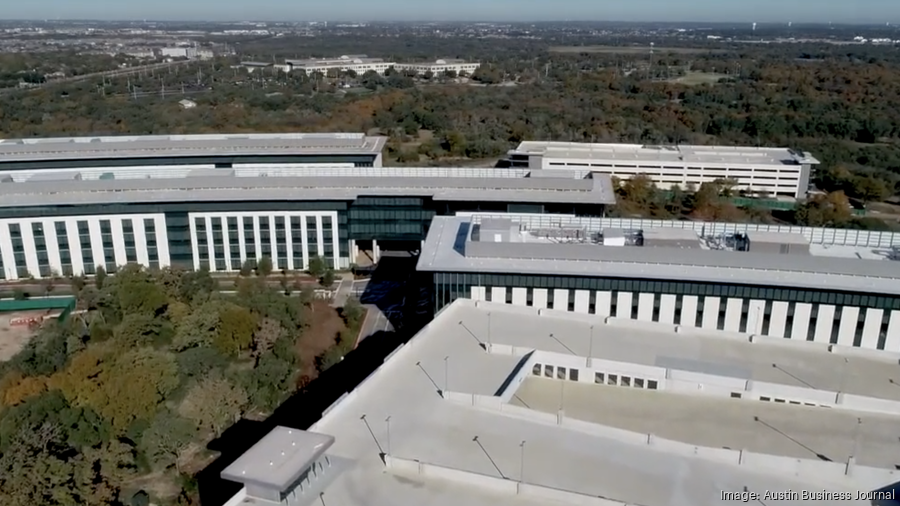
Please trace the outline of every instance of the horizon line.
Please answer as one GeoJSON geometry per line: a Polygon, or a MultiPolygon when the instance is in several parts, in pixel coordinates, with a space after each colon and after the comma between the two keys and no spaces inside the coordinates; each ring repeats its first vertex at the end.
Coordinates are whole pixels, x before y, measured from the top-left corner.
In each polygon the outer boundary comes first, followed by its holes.
{"type": "Polygon", "coordinates": [[[610,24],[659,24],[720,25],[735,25],[754,24],[758,27],[768,25],[786,25],[790,23],[792,27],[801,26],[845,26],[900,27],[900,23],[888,22],[850,22],[796,21],[792,20],[759,22],[743,20],[717,21],[693,21],[689,20],[673,21],[658,20],[648,21],[596,19],[590,20],[516,20],[488,19],[476,20],[454,19],[436,20],[432,19],[404,20],[375,19],[369,20],[333,20],[329,19],[291,20],[264,20],[233,19],[211,20],[132,18],[111,19],[89,18],[14,18],[0,20],[0,24],[20,22],[90,22],[113,23],[198,23],[215,24],[232,23],[253,24],[257,23],[276,24],[311,23],[331,23],[404,24],[418,23],[425,24],[438,24],[442,23],[453,24],[530,24],[534,25],[603,23],[610,24]]]}

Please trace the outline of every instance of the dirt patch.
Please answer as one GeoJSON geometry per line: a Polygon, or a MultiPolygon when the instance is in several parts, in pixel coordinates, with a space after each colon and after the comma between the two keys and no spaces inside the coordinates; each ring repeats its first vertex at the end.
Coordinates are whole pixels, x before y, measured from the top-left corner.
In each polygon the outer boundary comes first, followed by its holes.
{"type": "Polygon", "coordinates": [[[313,380],[317,375],[315,360],[318,355],[336,344],[338,335],[346,326],[336,309],[331,307],[327,301],[315,301],[311,310],[307,310],[306,317],[309,322],[309,326],[297,342],[297,350],[301,365],[301,373],[313,380]]]}
{"type": "Polygon", "coordinates": [[[0,314],[0,362],[9,360],[23,349],[34,333],[34,327],[26,322],[31,319],[38,321],[48,314],[46,311],[26,311],[24,312],[13,312],[0,314]]]}
{"type": "Polygon", "coordinates": [[[706,84],[717,84],[721,79],[729,77],[726,75],[717,73],[695,72],[689,72],[685,75],[671,80],[673,82],[690,86],[696,86],[706,84]]]}

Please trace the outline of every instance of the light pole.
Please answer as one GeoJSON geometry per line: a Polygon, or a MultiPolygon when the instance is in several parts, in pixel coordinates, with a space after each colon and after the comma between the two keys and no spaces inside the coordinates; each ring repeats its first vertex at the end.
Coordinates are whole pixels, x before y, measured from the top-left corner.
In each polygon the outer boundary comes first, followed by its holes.
{"type": "Polygon", "coordinates": [[[526,442],[524,439],[520,444],[520,483],[524,483],[524,468],[525,448],[526,442]]]}
{"type": "Polygon", "coordinates": [[[854,440],[853,454],[851,456],[855,458],[857,457],[860,450],[860,442],[862,419],[857,417],[857,423],[855,427],[854,440]]]}
{"type": "Polygon", "coordinates": [[[444,391],[447,392],[449,387],[448,386],[448,379],[449,375],[448,370],[448,362],[449,356],[445,356],[444,359],[444,391]]]}
{"type": "Polygon", "coordinates": [[[592,324],[590,327],[590,332],[589,351],[588,356],[589,362],[589,366],[592,361],[593,356],[592,351],[593,347],[594,331],[594,327],[592,324]]]}
{"type": "Polygon", "coordinates": [[[844,357],[844,362],[842,367],[841,376],[840,388],[839,393],[843,393],[845,389],[846,379],[849,360],[847,357],[844,357]]]}
{"type": "Polygon", "coordinates": [[[387,439],[387,454],[391,456],[391,441],[390,424],[391,416],[387,416],[385,420],[386,425],[387,439]]]}

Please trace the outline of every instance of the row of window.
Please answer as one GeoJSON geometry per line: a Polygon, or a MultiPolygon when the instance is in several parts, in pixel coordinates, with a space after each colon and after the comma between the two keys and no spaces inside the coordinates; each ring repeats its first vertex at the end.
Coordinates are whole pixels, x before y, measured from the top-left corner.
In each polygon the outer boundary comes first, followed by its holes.
{"type": "MultiPolygon", "coordinates": [[[[771,402],[784,404],[799,405],[803,405],[813,407],[821,407],[830,408],[831,406],[793,400],[788,400],[780,398],[775,398],[764,396],[760,396],[759,400],[763,402],[771,402]]],[[[731,395],[732,398],[741,398],[741,394],[736,392],[731,395]]]]}
{"type": "MultiPolygon", "coordinates": [[[[551,289],[558,289],[619,292],[631,292],[764,300],[877,308],[891,310],[900,310],[900,297],[895,296],[810,289],[683,281],[665,281],[596,277],[585,277],[519,274],[457,273],[434,273],[434,281],[437,295],[437,310],[459,298],[469,298],[472,286],[493,287],[507,287],[507,294],[511,297],[511,286],[531,289],[538,288],[551,289]]],[[[573,303],[575,294],[569,293],[573,303]]]]}
{"type": "MultiPolygon", "coordinates": [[[[658,381],[650,379],[602,372],[596,372],[594,380],[596,384],[637,388],[654,390],[658,390],[658,381]]],[[[575,368],[569,368],[547,364],[535,363],[532,369],[532,375],[537,376],[542,376],[546,378],[554,378],[560,380],[579,381],[579,369],[575,368]]]]}

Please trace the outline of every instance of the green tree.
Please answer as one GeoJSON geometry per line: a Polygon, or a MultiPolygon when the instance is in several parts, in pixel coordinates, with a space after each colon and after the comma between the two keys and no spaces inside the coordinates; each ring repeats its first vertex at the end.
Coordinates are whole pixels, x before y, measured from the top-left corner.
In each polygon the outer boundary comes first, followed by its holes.
{"type": "Polygon", "coordinates": [[[335,280],[335,274],[333,270],[327,269],[320,279],[321,285],[326,288],[330,288],[334,284],[335,280]]]}
{"type": "Polygon", "coordinates": [[[325,273],[329,269],[325,259],[320,256],[315,256],[309,260],[309,264],[307,270],[310,275],[319,280],[325,273]]]}
{"type": "Polygon", "coordinates": [[[170,412],[162,411],[156,415],[150,423],[148,428],[142,434],[139,447],[155,467],[164,469],[174,465],[179,472],[179,456],[197,436],[197,427],[193,422],[170,412]]]}
{"type": "Polygon", "coordinates": [[[174,333],[170,323],[160,318],[140,313],[126,314],[121,323],[115,327],[114,334],[116,345],[122,349],[130,349],[160,344],[171,340],[174,333]]]}
{"type": "Polygon", "coordinates": [[[256,317],[247,309],[231,303],[226,303],[219,309],[219,319],[218,332],[214,344],[222,354],[235,356],[250,348],[253,340],[253,334],[257,327],[256,317]]]}
{"type": "Polygon", "coordinates": [[[273,269],[273,264],[272,259],[268,256],[262,256],[259,260],[257,266],[257,272],[260,276],[264,277],[268,277],[272,273],[273,269]]]}
{"type": "Polygon", "coordinates": [[[242,264],[239,272],[240,276],[245,277],[249,277],[253,273],[254,263],[250,258],[242,264]]]}
{"type": "Polygon", "coordinates": [[[94,278],[94,283],[97,289],[102,290],[104,286],[107,276],[106,270],[104,266],[100,265],[101,266],[97,266],[94,278]]]}
{"type": "Polygon", "coordinates": [[[342,315],[349,328],[356,329],[360,323],[365,313],[365,310],[360,303],[358,299],[352,297],[347,299],[342,309],[342,315]]]}
{"type": "Polygon", "coordinates": [[[189,348],[201,346],[211,346],[217,335],[220,321],[218,303],[210,301],[197,308],[178,325],[173,342],[173,346],[176,351],[181,351],[189,348]]]}
{"type": "Polygon", "coordinates": [[[186,418],[193,420],[201,429],[209,431],[218,436],[227,425],[234,422],[248,402],[247,393],[241,388],[232,384],[222,376],[212,375],[201,380],[190,388],[178,409],[179,413],[186,418]]]}

